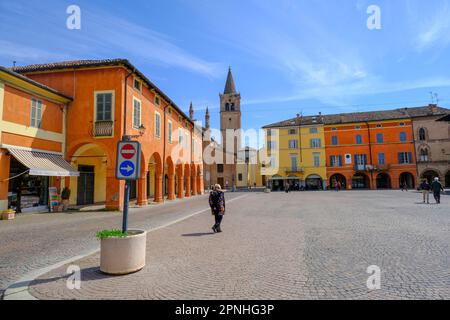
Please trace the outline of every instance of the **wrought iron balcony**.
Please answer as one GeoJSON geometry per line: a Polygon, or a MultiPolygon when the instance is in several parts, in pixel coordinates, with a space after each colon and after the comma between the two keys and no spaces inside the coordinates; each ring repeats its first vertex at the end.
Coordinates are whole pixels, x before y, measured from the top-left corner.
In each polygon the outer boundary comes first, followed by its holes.
{"type": "Polygon", "coordinates": [[[114,122],[112,121],[96,121],[94,124],[94,131],[93,133],[94,137],[111,137],[113,134],[113,128],[114,122]]]}

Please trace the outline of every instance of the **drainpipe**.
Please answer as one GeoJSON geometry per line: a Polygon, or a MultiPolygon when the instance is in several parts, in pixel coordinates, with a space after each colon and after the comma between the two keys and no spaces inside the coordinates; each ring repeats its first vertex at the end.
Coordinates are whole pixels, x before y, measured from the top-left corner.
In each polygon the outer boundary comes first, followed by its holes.
{"type": "MultiPolygon", "coordinates": [[[[370,132],[370,127],[368,122],[366,120],[365,122],[367,126],[368,138],[369,146],[369,150],[370,162],[373,167],[372,147],[370,132]]],[[[370,170],[371,177],[371,181],[372,185],[374,183],[373,178],[373,170],[374,169],[370,170]]]]}
{"type": "Polygon", "coordinates": [[[418,163],[418,159],[417,155],[416,144],[415,129],[413,123],[413,119],[411,119],[411,124],[413,136],[413,141],[414,155],[416,162],[415,169],[416,167],[416,186],[420,184],[417,183],[420,181],[418,163]]]}
{"type": "MultiPolygon", "coordinates": [[[[131,186],[131,183],[128,179],[125,183],[124,202],[123,208],[123,212],[122,231],[125,233],[128,229],[128,216],[129,198],[131,186]]],[[[130,76],[135,73],[135,69],[133,69],[133,71],[128,74],[125,78],[124,85],[124,129],[122,139],[122,141],[128,141],[132,139],[130,137],[126,135],[127,131],[127,96],[127,81],[130,76]]]]}
{"type": "Polygon", "coordinates": [[[164,123],[163,128],[164,132],[163,137],[164,140],[163,145],[163,150],[162,169],[162,176],[163,174],[162,181],[162,194],[163,192],[162,199],[164,204],[165,200],[165,191],[166,187],[165,178],[165,171],[166,151],[166,108],[171,105],[168,105],[163,108],[163,113],[164,117],[163,118],[164,123]]]}
{"type": "Polygon", "coordinates": [[[133,75],[136,71],[134,68],[125,78],[124,85],[124,129],[122,139],[124,141],[128,141],[129,139],[129,137],[127,137],[127,95],[127,81],[129,77],[133,75]]]}

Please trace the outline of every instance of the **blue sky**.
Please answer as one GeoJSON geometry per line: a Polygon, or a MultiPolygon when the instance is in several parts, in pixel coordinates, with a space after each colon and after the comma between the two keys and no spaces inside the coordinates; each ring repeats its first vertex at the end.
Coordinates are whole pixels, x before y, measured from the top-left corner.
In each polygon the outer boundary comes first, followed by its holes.
{"type": "Polygon", "coordinates": [[[441,106],[450,107],[450,1],[440,0],[423,1],[419,0],[369,0],[240,0],[97,1],[10,1],[0,0],[0,65],[11,66],[14,60],[20,65],[66,60],[83,59],[127,58],[151,79],[187,112],[190,100],[194,103],[197,119],[203,119],[206,106],[210,107],[213,127],[219,126],[219,92],[223,91],[228,66],[232,67],[236,85],[242,96],[243,124],[245,128],[259,128],[264,125],[293,117],[298,113],[309,114],[359,111],[425,105],[431,102],[430,91],[438,92],[441,106]],[[66,9],[71,3],[81,7],[81,30],[66,29],[66,9]],[[381,30],[368,30],[366,23],[368,18],[367,7],[374,4],[381,8],[381,30]]]}

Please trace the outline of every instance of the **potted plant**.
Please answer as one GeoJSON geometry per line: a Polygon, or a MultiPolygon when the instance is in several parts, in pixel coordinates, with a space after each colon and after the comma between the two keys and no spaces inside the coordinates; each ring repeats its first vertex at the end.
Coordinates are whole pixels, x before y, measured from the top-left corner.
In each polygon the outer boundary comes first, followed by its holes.
{"type": "Polygon", "coordinates": [[[61,198],[63,206],[63,211],[67,211],[68,209],[71,192],[70,188],[66,187],[64,187],[61,193],[61,198]]]}
{"type": "Polygon", "coordinates": [[[100,259],[100,270],[104,273],[112,275],[123,275],[139,271],[145,266],[146,254],[146,231],[138,230],[129,230],[124,233],[122,230],[105,230],[97,233],[97,238],[101,240],[100,259]]]}
{"type": "Polygon", "coordinates": [[[2,216],[1,214],[2,220],[13,220],[15,217],[15,211],[11,209],[7,209],[7,210],[2,211],[2,216]]]}

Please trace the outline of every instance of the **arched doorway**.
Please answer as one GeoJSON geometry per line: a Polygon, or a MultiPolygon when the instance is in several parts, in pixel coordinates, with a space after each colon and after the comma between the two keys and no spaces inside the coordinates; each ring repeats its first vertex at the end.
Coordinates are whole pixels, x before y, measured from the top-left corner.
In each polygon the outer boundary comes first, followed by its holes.
{"type": "Polygon", "coordinates": [[[162,201],[162,196],[163,192],[162,187],[162,178],[163,180],[162,171],[162,161],[160,156],[158,153],[154,153],[149,161],[148,174],[148,194],[149,198],[154,198],[154,202],[158,202],[162,201]]]}
{"type": "Polygon", "coordinates": [[[309,176],[306,179],[306,186],[307,190],[322,190],[323,186],[322,179],[319,175],[314,174],[309,176]]]}
{"type": "Polygon", "coordinates": [[[356,173],[352,178],[352,189],[369,189],[370,187],[370,182],[369,178],[366,174],[362,173],[356,173]]]}
{"type": "Polygon", "coordinates": [[[341,189],[345,189],[347,188],[346,183],[346,177],[341,174],[335,174],[330,177],[329,182],[330,183],[329,185],[330,189],[335,187],[336,182],[340,183],[341,189]]]}
{"type": "Polygon", "coordinates": [[[107,178],[107,173],[108,157],[107,153],[103,148],[96,144],[86,144],[81,146],[75,151],[70,159],[73,165],[80,173],[80,177],[70,177],[70,184],[71,191],[70,204],[87,205],[106,202],[107,178]]]}
{"type": "Polygon", "coordinates": [[[400,186],[405,183],[406,183],[407,188],[412,189],[415,187],[414,176],[414,175],[408,172],[405,172],[400,175],[399,180],[400,186]]]}
{"type": "Polygon", "coordinates": [[[385,173],[381,173],[377,175],[376,180],[376,185],[377,189],[390,189],[391,187],[391,180],[389,175],[385,173]]]}
{"type": "Polygon", "coordinates": [[[424,172],[423,172],[421,176],[421,179],[425,179],[430,183],[432,183],[435,177],[439,177],[439,173],[434,170],[428,170],[424,172]]]}

